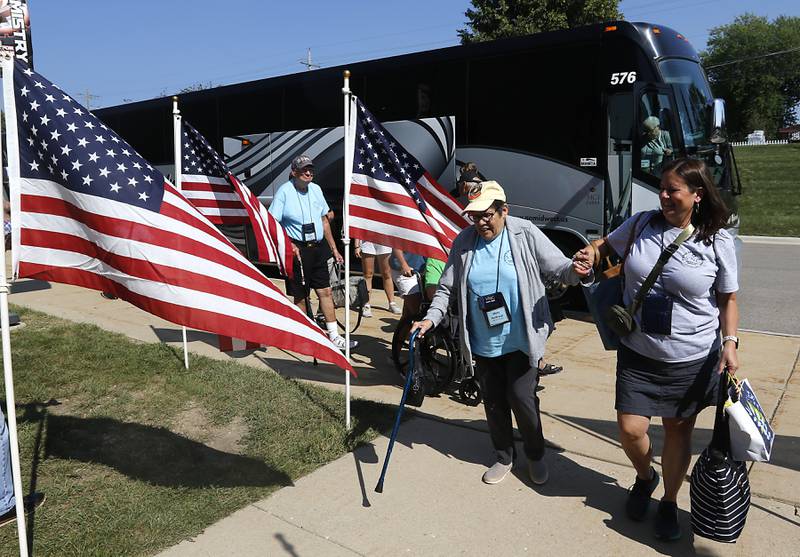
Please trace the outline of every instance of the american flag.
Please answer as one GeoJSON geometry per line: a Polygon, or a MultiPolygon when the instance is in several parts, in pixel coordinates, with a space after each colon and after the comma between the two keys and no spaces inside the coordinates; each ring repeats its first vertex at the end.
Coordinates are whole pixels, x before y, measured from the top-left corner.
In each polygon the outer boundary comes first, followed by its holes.
{"type": "Polygon", "coordinates": [[[11,186],[14,276],[66,283],[111,293],[155,315],[181,325],[309,355],[353,371],[351,366],[326,335],[278,290],[171,184],[118,136],[66,94],[20,62],[14,62],[13,73],[5,61],[3,76],[11,186]]]}
{"type": "Polygon", "coordinates": [[[219,343],[219,351],[225,352],[257,349],[264,346],[257,343],[247,341],[240,339],[236,339],[220,335],[218,339],[219,343]]]}
{"type": "Polygon", "coordinates": [[[282,274],[291,278],[293,274],[293,254],[291,241],[283,228],[258,200],[249,188],[234,176],[217,152],[213,149],[204,136],[186,122],[182,122],[181,160],[182,168],[181,191],[188,200],[214,224],[251,224],[255,235],[259,262],[277,264],[282,274]]]}
{"type": "Polygon", "coordinates": [[[351,97],[351,128],[354,139],[353,169],[349,197],[350,235],[355,238],[371,241],[427,257],[445,260],[453,241],[463,227],[470,225],[461,214],[462,208],[449,194],[422,166],[374,117],[359,99],[351,97]]]}

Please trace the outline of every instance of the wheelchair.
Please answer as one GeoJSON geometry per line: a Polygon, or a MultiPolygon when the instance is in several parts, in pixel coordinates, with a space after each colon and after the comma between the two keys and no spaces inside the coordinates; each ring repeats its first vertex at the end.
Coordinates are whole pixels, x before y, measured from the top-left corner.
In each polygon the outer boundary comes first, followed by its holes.
{"type": "MultiPolygon", "coordinates": [[[[452,303],[447,315],[440,325],[427,332],[424,337],[418,338],[415,344],[415,358],[421,372],[426,395],[433,396],[448,392],[456,399],[468,405],[477,406],[482,400],[479,383],[472,374],[470,366],[460,349],[457,308],[452,303]]],[[[409,337],[412,323],[423,319],[430,305],[430,300],[426,297],[423,280],[420,275],[416,274],[422,298],[419,312],[410,319],[401,317],[392,338],[392,357],[396,370],[405,382],[409,361],[409,337]]]]}

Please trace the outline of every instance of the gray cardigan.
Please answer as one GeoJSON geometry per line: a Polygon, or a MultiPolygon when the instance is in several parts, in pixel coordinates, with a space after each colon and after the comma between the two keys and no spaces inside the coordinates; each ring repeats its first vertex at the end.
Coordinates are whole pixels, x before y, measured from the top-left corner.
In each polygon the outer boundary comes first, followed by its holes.
{"type": "MultiPolygon", "coordinates": [[[[529,346],[530,365],[535,368],[544,354],[545,342],[552,331],[553,325],[541,275],[552,276],[567,284],[577,284],[580,278],[572,268],[572,262],[531,222],[510,215],[505,219],[513,261],[517,272],[518,286],[529,346]]],[[[467,280],[477,236],[476,228],[470,226],[461,231],[454,242],[436,292],[425,317],[436,326],[445,318],[451,295],[456,295],[458,300],[459,332],[462,353],[471,368],[472,356],[467,328],[467,280]]]]}

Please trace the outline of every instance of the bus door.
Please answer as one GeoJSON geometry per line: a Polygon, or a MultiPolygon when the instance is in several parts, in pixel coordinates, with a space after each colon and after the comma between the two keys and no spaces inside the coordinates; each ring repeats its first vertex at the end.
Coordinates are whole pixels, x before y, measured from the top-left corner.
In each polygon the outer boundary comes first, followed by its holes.
{"type": "Polygon", "coordinates": [[[633,115],[633,91],[611,92],[607,97],[608,139],[608,146],[607,150],[609,187],[606,192],[605,207],[605,221],[608,225],[609,230],[616,228],[629,214],[632,171],[633,115]]]}
{"type": "Polygon", "coordinates": [[[632,159],[632,175],[630,199],[631,214],[659,207],[658,195],[662,168],[669,162],[685,155],[684,142],[672,89],[668,85],[644,83],[634,87],[634,109],[632,159]]]}

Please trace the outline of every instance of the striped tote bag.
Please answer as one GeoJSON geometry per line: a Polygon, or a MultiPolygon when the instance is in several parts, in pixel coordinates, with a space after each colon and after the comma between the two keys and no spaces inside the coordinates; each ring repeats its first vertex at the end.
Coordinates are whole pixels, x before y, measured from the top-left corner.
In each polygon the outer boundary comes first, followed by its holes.
{"type": "Polygon", "coordinates": [[[696,535],[724,543],[735,543],[743,530],[750,504],[750,488],[746,463],[733,460],[730,450],[730,440],[726,414],[723,408],[728,393],[729,381],[727,373],[723,373],[720,380],[719,397],[712,441],[699,457],[691,473],[690,496],[692,529],[696,535]]]}

